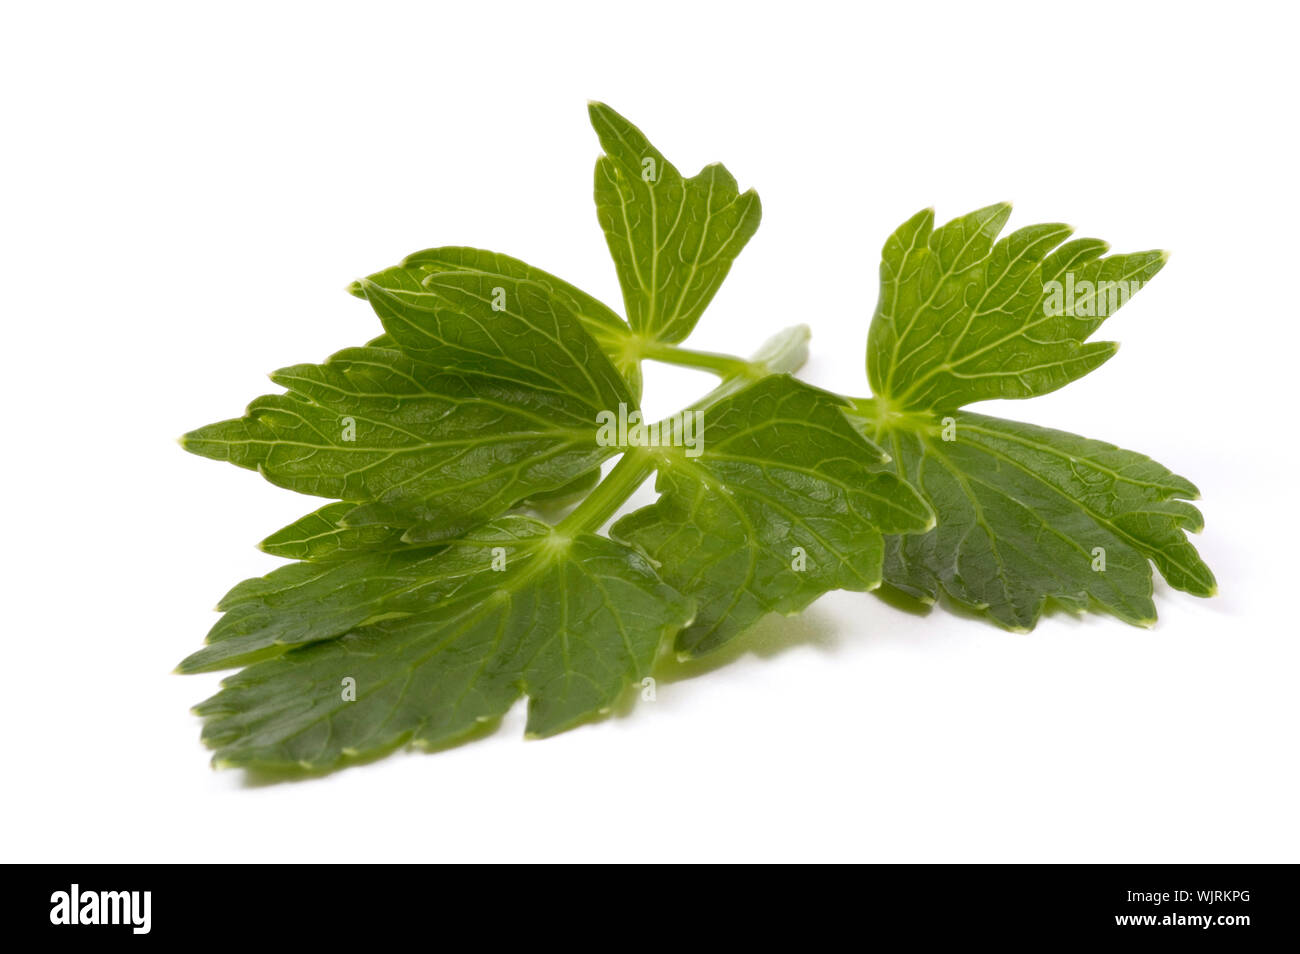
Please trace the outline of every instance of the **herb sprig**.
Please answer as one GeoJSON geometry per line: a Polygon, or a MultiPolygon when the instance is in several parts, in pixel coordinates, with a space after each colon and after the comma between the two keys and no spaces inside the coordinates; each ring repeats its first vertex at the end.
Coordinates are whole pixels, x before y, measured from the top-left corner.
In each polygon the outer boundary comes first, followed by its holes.
{"type": "Polygon", "coordinates": [[[718,164],[686,179],[631,123],[604,105],[591,104],[591,119],[604,150],[595,173],[596,210],[618,272],[626,317],[550,273],[496,252],[454,246],[423,251],[350,287],[378,316],[383,333],[364,345],[271,375],[284,392],[258,397],[241,417],[200,428],[181,439],[186,450],[258,471],[272,483],[332,501],[263,540],[262,549],[297,561],[231,589],[204,647],[180,663],[183,673],[244,667],[198,708],[215,764],[293,771],[326,769],[406,744],[435,749],[470,736],[528,696],[528,734],[546,737],[609,709],[629,686],[649,678],[661,652],[695,655],[717,650],[768,612],[796,613],[826,591],[889,588],[930,602],[943,596],[1009,627],[1032,627],[1049,601],[1071,609],[1101,607],[1132,623],[1154,620],[1149,560],[1178,588],[1209,596],[1215,582],[1183,534],[1201,528],[1192,485],[1142,456],[1063,433],[964,412],[977,399],[1039,395],[1082,375],[1112,355],[1115,346],[1085,341],[1100,323],[1095,290],[1101,282],[1145,282],[1164,262],[1160,253],[1105,257],[1102,242],[1067,239],[1065,226],[1031,226],[994,243],[1010,209],[994,205],[936,229],[929,211],[912,218],[885,245],[881,299],[867,342],[872,398],[844,398],[793,378],[807,353],[807,327],[785,330],[747,359],[682,346],[760,222],[760,201],[718,164]],[[703,400],[657,423],[641,419],[642,362],[650,360],[709,370],[720,382],[703,400]],[[652,474],[658,499],[602,529],[652,474]],[[1071,302],[1055,315],[1044,305],[1061,275],[1070,278],[1071,302]],[[542,520],[541,502],[570,506],[560,518],[542,520]]]}

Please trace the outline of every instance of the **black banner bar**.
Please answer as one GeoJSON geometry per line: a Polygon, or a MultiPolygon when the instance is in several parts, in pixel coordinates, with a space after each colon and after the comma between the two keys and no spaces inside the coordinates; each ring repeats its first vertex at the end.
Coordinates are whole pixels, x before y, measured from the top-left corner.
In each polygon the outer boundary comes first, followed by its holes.
{"type": "Polygon", "coordinates": [[[9,924],[71,938],[147,943],[152,939],[186,940],[255,931],[258,938],[290,937],[296,942],[336,942],[345,937],[384,938],[387,928],[410,930],[417,920],[433,946],[485,915],[488,924],[569,924],[581,917],[602,928],[620,923],[631,937],[647,931],[680,932],[667,912],[685,905],[727,921],[714,927],[739,937],[754,931],[763,936],[776,927],[805,932],[848,929],[863,940],[903,936],[920,940],[1033,940],[1068,939],[1190,942],[1239,947],[1259,942],[1286,942],[1298,934],[1293,866],[863,866],[857,871],[826,871],[813,889],[803,875],[778,871],[724,876],[698,871],[684,874],[670,865],[641,871],[557,872],[543,877],[459,872],[420,867],[340,864],[336,866],[10,866],[9,924]]]}

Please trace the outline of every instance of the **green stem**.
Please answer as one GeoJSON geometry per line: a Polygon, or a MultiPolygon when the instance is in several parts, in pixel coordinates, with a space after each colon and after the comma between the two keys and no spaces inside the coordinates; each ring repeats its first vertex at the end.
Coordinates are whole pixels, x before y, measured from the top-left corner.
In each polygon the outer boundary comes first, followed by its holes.
{"type": "Polygon", "coordinates": [[[798,370],[807,359],[810,334],[808,325],[797,325],[786,329],[768,339],[747,363],[751,371],[751,375],[737,375],[725,378],[712,390],[688,407],[686,411],[704,410],[743,389],[757,379],[772,374],[792,373],[798,370]]]}
{"type": "MultiPolygon", "coordinates": [[[[701,410],[714,405],[757,379],[770,374],[790,373],[798,369],[806,359],[809,330],[805,324],[785,330],[770,338],[750,360],[657,344],[644,354],[656,360],[667,360],[654,354],[672,354],[674,363],[710,369],[723,375],[722,381],[710,392],[690,406],[687,411],[701,410]]],[[[645,447],[633,447],[626,450],[616,465],[582,502],[556,525],[557,533],[564,535],[595,531],[606,522],[657,467],[658,456],[645,447]]]]}
{"type": "Polygon", "coordinates": [[[752,379],[762,376],[765,372],[762,368],[749,361],[727,354],[694,350],[660,342],[648,341],[641,348],[641,358],[675,365],[709,371],[723,377],[743,377],[752,379]]]}
{"type": "Polygon", "coordinates": [[[604,524],[645,480],[655,468],[655,458],[643,448],[636,447],[628,449],[610,472],[583,501],[555,527],[558,532],[565,535],[594,531],[604,524]]]}

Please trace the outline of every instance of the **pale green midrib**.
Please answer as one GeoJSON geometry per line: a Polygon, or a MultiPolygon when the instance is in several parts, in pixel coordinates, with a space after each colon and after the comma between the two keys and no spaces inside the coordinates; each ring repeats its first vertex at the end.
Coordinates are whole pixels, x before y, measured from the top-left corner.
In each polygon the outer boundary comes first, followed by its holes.
{"type": "MultiPolygon", "coordinates": [[[[257,592],[228,603],[223,599],[221,606],[226,613],[240,606],[258,604],[267,609],[291,609],[291,606],[275,605],[268,601],[274,598],[286,596],[318,582],[346,564],[318,564],[302,561],[279,568],[271,573],[280,572],[295,566],[305,565],[317,570],[313,575],[257,592]]],[[[377,575],[366,577],[367,581],[374,580],[409,581],[411,577],[400,572],[398,568],[387,568],[377,575]]],[[[330,591],[319,598],[318,603],[339,591],[357,583],[360,578],[348,577],[347,579],[331,587],[330,591]]],[[[425,554],[402,569],[412,569],[435,554],[431,552],[425,554]]],[[[394,557],[395,553],[381,553],[387,559],[394,557]]],[[[433,549],[433,545],[423,548],[412,547],[411,549],[433,549]]],[[[445,578],[455,579],[454,574],[445,578]]],[[[265,580],[266,576],[254,579],[265,580]]]]}
{"type": "MultiPolygon", "coordinates": [[[[443,442],[432,442],[419,447],[342,448],[335,445],[315,445],[302,442],[279,440],[271,441],[249,440],[197,440],[193,443],[215,443],[225,445],[252,445],[274,447],[302,448],[313,451],[349,451],[382,454],[381,458],[362,467],[330,476],[336,479],[362,475],[394,458],[426,450],[447,447],[464,447],[466,451],[489,444],[513,442],[525,437],[536,439],[547,435],[523,433],[517,436],[511,433],[511,441],[462,440],[443,442]]],[[[585,431],[562,432],[572,433],[574,440],[563,441],[536,457],[510,465],[510,469],[517,469],[520,465],[549,459],[570,449],[579,449],[587,443],[592,433],[585,431]]],[[[425,477],[433,469],[431,466],[391,486],[406,486],[412,481],[425,477]]],[[[469,487],[496,475],[490,474],[472,481],[457,483],[455,487],[469,487]]],[[[440,460],[437,466],[442,467],[455,462],[459,457],[453,457],[447,460],[440,460]]],[[[258,461],[258,470],[265,470],[265,461],[258,461]]],[[[599,446],[593,444],[592,451],[599,446]]],[[[346,501],[356,503],[362,501],[346,501]]]]}
{"type": "MultiPolygon", "coordinates": [[[[348,527],[340,524],[323,530],[274,541],[270,545],[281,548],[295,546],[309,547],[313,542],[350,530],[355,531],[365,529],[358,527],[348,527]]],[[[261,542],[265,544],[282,531],[278,531],[261,542]]],[[[349,549],[341,545],[335,549],[342,551],[349,549]]],[[[315,562],[302,557],[302,562],[315,562]]],[[[376,528],[380,529],[396,529],[394,528],[376,528]]]]}
{"type": "MultiPolygon", "coordinates": [[[[457,409],[480,404],[508,415],[524,419],[543,428],[550,434],[569,435],[575,439],[591,432],[585,428],[559,426],[536,414],[523,408],[513,409],[494,401],[479,400],[476,396],[464,399],[444,398],[449,406],[434,424],[441,423],[457,409]]],[[[316,401],[308,395],[311,405],[329,414],[355,418],[377,427],[403,435],[417,442],[412,449],[453,446],[473,440],[483,441],[482,437],[470,437],[430,441],[423,435],[415,433],[389,420],[373,418],[369,413],[350,408],[331,408],[316,401]]],[[[274,411],[297,419],[324,439],[326,435],[300,413],[296,407],[291,405],[284,407],[274,407],[274,411]]],[[[523,431],[493,431],[493,438],[511,435],[533,433],[537,436],[546,436],[542,433],[523,431]]],[[[374,449],[351,446],[328,445],[333,449],[344,451],[374,449]]],[[[302,446],[317,447],[303,443],[302,446]]],[[[594,415],[591,422],[594,429],[594,415]]],[[[343,442],[350,445],[356,442],[343,442]]],[[[256,421],[255,417],[247,418],[256,421]]]]}
{"type": "MultiPolygon", "coordinates": [[[[421,454],[431,450],[462,448],[462,453],[447,460],[440,460],[436,466],[443,468],[477,447],[514,443],[524,440],[544,440],[558,443],[533,460],[546,460],[570,450],[579,450],[589,443],[594,447],[594,418],[590,428],[554,427],[542,432],[514,431],[499,432],[488,438],[473,436],[431,441],[386,421],[377,420],[354,410],[337,411],[312,402],[311,406],[323,411],[356,417],[378,427],[402,433],[419,443],[412,445],[369,446],[347,441],[347,446],[338,443],[314,444],[304,440],[255,438],[241,439],[185,436],[182,440],[183,445],[214,444],[221,446],[255,446],[273,449],[279,447],[345,454],[361,453],[382,455],[379,459],[345,473],[330,475],[336,479],[360,476],[399,457],[421,454]]],[[[294,418],[304,427],[326,441],[329,437],[292,406],[273,408],[275,412],[294,418]]],[[[404,486],[427,475],[433,467],[424,469],[393,486],[404,486]]],[[[482,479],[456,485],[464,487],[477,485],[482,479]]],[[[257,463],[258,470],[264,470],[267,462],[263,460],[257,463]]],[[[247,417],[241,420],[259,423],[256,417],[247,417]]],[[[453,402],[456,407],[464,407],[468,402],[453,402]]],[[[519,412],[526,418],[534,417],[526,412],[519,412]]],[[[453,411],[452,407],[444,414],[444,418],[453,411]]],[[[517,462],[511,469],[520,469],[517,462]]]]}
{"type": "MultiPolygon", "coordinates": [[[[1004,604],[1011,608],[1015,606],[1006,564],[999,548],[1000,537],[993,529],[985,517],[983,508],[967,481],[965,474],[955,467],[948,458],[935,448],[927,435],[922,434],[918,436],[922,447],[922,462],[925,458],[927,449],[931,452],[928,456],[936,460],[939,465],[951,473],[961,486],[973,509],[977,525],[982,529],[988,539],[996,564],[996,575],[1002,588],[1004,604]]],[[[919,461],[917,476],[918,482],[924,483],[919,461]]]]}
{"type": "MultiPolygon", "coordinates": [[[[409,382],[417,391],[427,393],[426,387],[412,374],[398,367],[397,362],[419,363],[404,352],[395,348],[386,349],[366,346],[354,350],[361,352],[377,351],[391,356],[395,360],[387,365],[369,357],[353,357],[341,358],[336,355],[319,365],[305,365],[312,368],[325,368],[336,367],[346,378],[346,371],[352,367],[374,368],[385,374],[392,374],[409,382]]],[[[294,365],[273,373],[272,380],[281,375],[298,379],[314,380],[299,374],[288,374],[303,365],[294,365]]],[[[385,392],[378,392],[373,396],[384,397],[397,397],[402,396],[385,392]]],[[[371,392],[359,391],[355,393],[368,396],[371,392]]]]}
{"type": "MultiPolygon", "coordinates": [[[[560,443],[533,457],[517,461],[502,471],[485,474],[471,480],[463,480],[452,485],[450,489],[454,491],[463,491],[498,478],[503,474],[516,473],[526,466],[551,460],[564,454],[584,449],[572,443],[560,443]]],[[[395,489],[408,487],[411,483],[425,478],[436,466],[430,466],[386,487],[381,496],[389,497],[395,489]]],[[[364,466],[334,477],[345,479],[356,477],[363,479],[367,472],[388,462],[398,452],[393,452],[364,466]]],[[[371,496],[361,499],[343,501],[361,506],[374,502],[382,502],[376,497],[371,496]]],[[[274,474],[265,467],[264,462],[259,462],[256,469],[275,484],[274,474]]],[[[445,467],[473,449],[469,447],[459,456],[437,462],[436,467],[445,467]]],[[[500,497],[499,493],[462,516],[471,516],[489,502],[500,497]]],[[[430,495],[417,495],[421,500],[432,502],[446,493],[430,495]]],[[[563,486],[562,482],[550,487],[534,488],[538,490],[551,490],[563,486]]],[[[586,452],[599,452],[599,447],[585,448],[586,452]]],[[[600,456],[607,457],[614,451],[608,450],[600,456]]],[[[288,474],[282,480],[297,479],[288,474]]]]}
{"type": "MultiPolygon", "coordinates": [[[[298,535],[284,537],[283,544],[305,544],[331,535],[345,528],[340,525],[332,526],[326,525],[325,529],[314,532],[299,533],[298,535]]],[[[272,537],[284,531],[277,531],[272,537]]],[[[321,524],[326,521],[320,520],[321,524]]]]}
{"type": "Polygon", "coordinates": [[[648,183],[644,183],[650,204],[651,244],[652,251],[651,258],[649,299],[646,313],[648,329],[653,330],[658,324],[658,268],[661,249],[659,243],[658,203],[656,189],[648,183]]]}
{"type": "Polygon", "coordinates": [[[1172,556],[1166,547],[1155,547],[1118,527],[1107,517],[1100,514],[1076,498],[1071,496],[1057,486],[1038,477],[1015,459],[986,445],[974,444],[978,449],[1008,464],[1035,479],[1044,486],[1048,487],[1064,499],[1072,503],[1100,524],[1107,527],[1119,538],[1126,542],[1140,553],[1145,555],[1147,551],[1158,552],[1172,564],[1182,570],[1194,579],[1201,579],[1200,573],[1172,556]]]}
{"type": "MultiPolygon", "coordinates": [[[[372,446],[351,442],[335,444],[313,444],[305,441],[280,438],[262,439],[193,438],[194,443],[206,442],[218,444],[280,446],[302,447],[306,449],[347,453],[365,452],[406,453],[468,444],[481,445],[528,438],[566,437],[576,443],[592,439],[597,423],[593,417],[590,428],[562,427],[546,425],[544,419],[534,418],[538,423],[546,426],[546,431],[515,430],[494,432],[489,436],[475,435],[437,440],[431,440],[387,421],[350,409],[334,409],[312,404],[320,410],[343,417],[350,417],[406,436],[420,443],[412,444],[372,446]]],[[[327,436],[294,409],[276,407],[274,411],[297,419],[304,426],[322,438],[327,436]]],[[[522,417],[533,418],[532,414],[522,413],[522,417]]],[[[464,407],[467,402],[458,402],[457,407],[464,407]]],[[[259,423],[255,417],[243,419],[259,423]]]]}
{"type": "MultiPolygon", "coordinates": [[[[1178,499],[1190,499],[1185,493],[1195,493],[1195,488],[1185,481],[1186,486],[1173,486],[1147,481],[1141,481],[1102,465],[1093,459],[1069,454],[1051,445],[1031,440],[1014,432],[989,429],[972,422],[967,417],[958,423],[961,429],[983,434],[996,439],[1002,439],[1049,454],[1072,464],[1082,462],[1092,469],[1134,486],[1166,491],[1167,495],[1161,500],[1178,499]]],[[[1160,466],[1150,457],[1121,449],[1113,445],[1107,445],[1113,450],[1132,454],[1147,462],[1160,466]]],[[[1178,475],[1171,474],[1175,479],[1182,480],[1178,475]]]]}
{"type": "MultiPolygon", "coordinates": [[[[590,448],[576,447],[568,443],[561,443],[535,456],[517,461],[498,472],[490,472],[470,480],[463,480],[451,485],[451,489],[462,491],[496,479],[507,474],[516,475],[524,468],[542,462],[550,461],[574,450],[582,452],[599,454],[602,459],[609,456],[611,449],[603,449],[594,445],[590,448]]],[[[383,492],[384,497],[390,495],[394,489],[407,487],[412,482],[425,477],[434,468],[430,467],[388,486],[383,492]]],[[[549,487],[535,488],[533,492],[555,490],[563,486],[576,475],[571,476],[549,487]]],[[[455,463],[463,454],[439,463],[440,467],[455,463]]],[[[444,495],[436,493],[423,499],[435,500],[444,495]]],[[[361,474],[375,464],[351,473],[361,474]]],[[[489,499],[495,499],[501,496],[499,492],[489,499]]],[[[467,448],[466,453],[473,448],[467,448]]]]}
{"type": "MultiPolygon", "coordinates": [[[[1086,363],[1107,350],[1112,354],[1116,350],[1113,342],[1071,342],[1067,340],[1050,343],[1069,346],[1073,344],[1074,350],[1070,354],[1046,363],[1013,370],[972,373],[958,373],[950,367],[939,366],[940,372],[960,381],[987,380],[1005,378],[1020,378],[1024,375],[1056,368],[1067,368],[1078,363],[1086,363]]],[[[900,405],[907,406],[921,384],[934,378],[935,374],[927,374],[901,394],[896,400],[900,405]]],[[[919,407],[931,408],[936,399],[932,397],[929,402],[919,407]]],[[[923,398],[935,390],[930,388],[918,395],[923,398]]],[[[1031,390],[1029,385],[1021,381],[1026,390],[1031,390]]],[[[1036,396],[1032,394],[1022,396],[1036,396]]]]}
{"type": "MultiPolygon", "coordinates": [[[[245,580],[233,587],[218,603],[217,608],[224,613],[244,604],[262,601],[267,597],[290,592],[318,581],[335,568],[327,564],[310,563],[306,561],[299,561],[303,565],[310,566],[314,570],[313,574],[287,584],[278,584],[273,588],[259,591],[229,603],[230,594],[249,581],[245,580]]],[[[272,571],[268,576],[282,571],[297,564],[289,564],[272,571]]],[[[266,576],[252,579],[265,580],[266,576]]]]}
{"type": "MultiPolygon", "coordinates": [[[[299,375],[276,372],[273,379],[288,389],[306,397],[310,403],[332,413],[337,410],[326,406],[302,389],[282,382],[287,381],[306,382],[310,387],[326,389],[347,397],[353,397],[359,400],[391,398],[396,401],[426,397],[445,402],[450,405],[443,417],[448,416],[456,407],[479,404],[513,415],[532,420],[540,424],[549,426],[549,421],[518,405],[505,404],[492,398],[476,394],[467,397],[432,391],[411,377],[388,366],[371,362],[349,362],[377,368],[394,371],[419,388],[418,392],[398,393],[374,391],[350,390],[322,379],[299,375]]],[[[488,374],[481,375],[471,371],[451,372],[451,374],[470,378],[481,377],[494,381],[510,379],[488,374]]],[[[577,395],[569,394],[568,397],[586,401],[577,395]]],[[[586,404],[589,409],[598,410],[597,406],[586,404]]],[[[571,417],[571,412],[562,412],[571,417]]],[[[311,367],[330,367],[326,365],[311,367]]]]}
{"type": "MultiPolygon", "coordinates": [[[[415,446],[404,445],[397,447],[370,447],[366,445],[343,447],[336,445],[313,445],[304,441],[287,441],[281,438],[265,441],[257,439],[201,438],[191,438],[189,443],[210,443],[214,445],[231,446],[255,445],[261,447],[301,447],[309,451],[340,451],[346,454],[384,454],[386,459],[368,464],[356,471],[348,471],[347,474],[361,473],[396,456],[445,447],[457,447],[468,445],[476,447],[516,441],[521,438],[544,438],[550,435],[524,431],[522,432],[508,432],[498,436],[503,439],[467,438],[451,441],[431,441],[415,446]]],[[[566,434],[574,439],[563,443],[565,447],[576,445],[580,437],[591,437],[589,431],[566,428],[551,434],[566,434]]],[[[370,421],[367,416],[360,420],[370,421]]],[[[345,415],[352,418],[358,415],[345,415]]]]}

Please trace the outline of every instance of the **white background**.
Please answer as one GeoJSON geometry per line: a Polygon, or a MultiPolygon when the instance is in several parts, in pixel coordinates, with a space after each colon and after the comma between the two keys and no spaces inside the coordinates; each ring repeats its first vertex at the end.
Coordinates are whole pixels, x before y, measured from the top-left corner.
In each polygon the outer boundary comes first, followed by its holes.
{"type": "MultiPolygon", "coordinates": [[[[636,4],[8,4],[0,20],[3,333],[4,646],[0,857],[7,861],[465,860],[1294,861],[1298,859],[1295,493],[1297,23],[1284,4],[717,4],[636,4]],[[690,344],[746,354],[772,331],[802,320],[814,327],[810,382],[864,394],[863,347],[883,239],[916,209],[935,204],[941,220],[1005,198],[1017,203],[1011,226],[1062,219],[1124,251],[1169,247],[1172,262],[1102,333],[1124,344],[1115,360],[1062,392],[1014,407],[981,407],[1143,450],[1200,485],[1208,528],[1197,542],[1218,576],[1222,595],[1205,602],[1158,586],[1159,625],[1147,632],[1107,618],[1052,617],[1026,636],[937,612],[919,619],[862,594],[831,594],[796,620],[767,620],[728,659],[666,674],[654,703],[544,742],[523,742],[520,708],[493,737],[436,755],[401,754],[319,780],[263,786],[210,768],[189,706],[214,691],[218,677],[170,674],[216,619],[208,607],[234,582],[278,565],[252,544],[317,503],[177,448],[177,434],[239,413],[276,367],[319,358],[377,333],[377,320],[343,285],[424,246],[468,243],[504,251],[559,274],[615,305],[621,300],[590,198],[597,143],[586,123],[585,100],[601,98],[634,120],[686,174],[718,158],[763,196],[764,220],[690,344]]],[[[650,373],[648,409],[666,414],[710,385],[692,372],[650,373]]]]}

